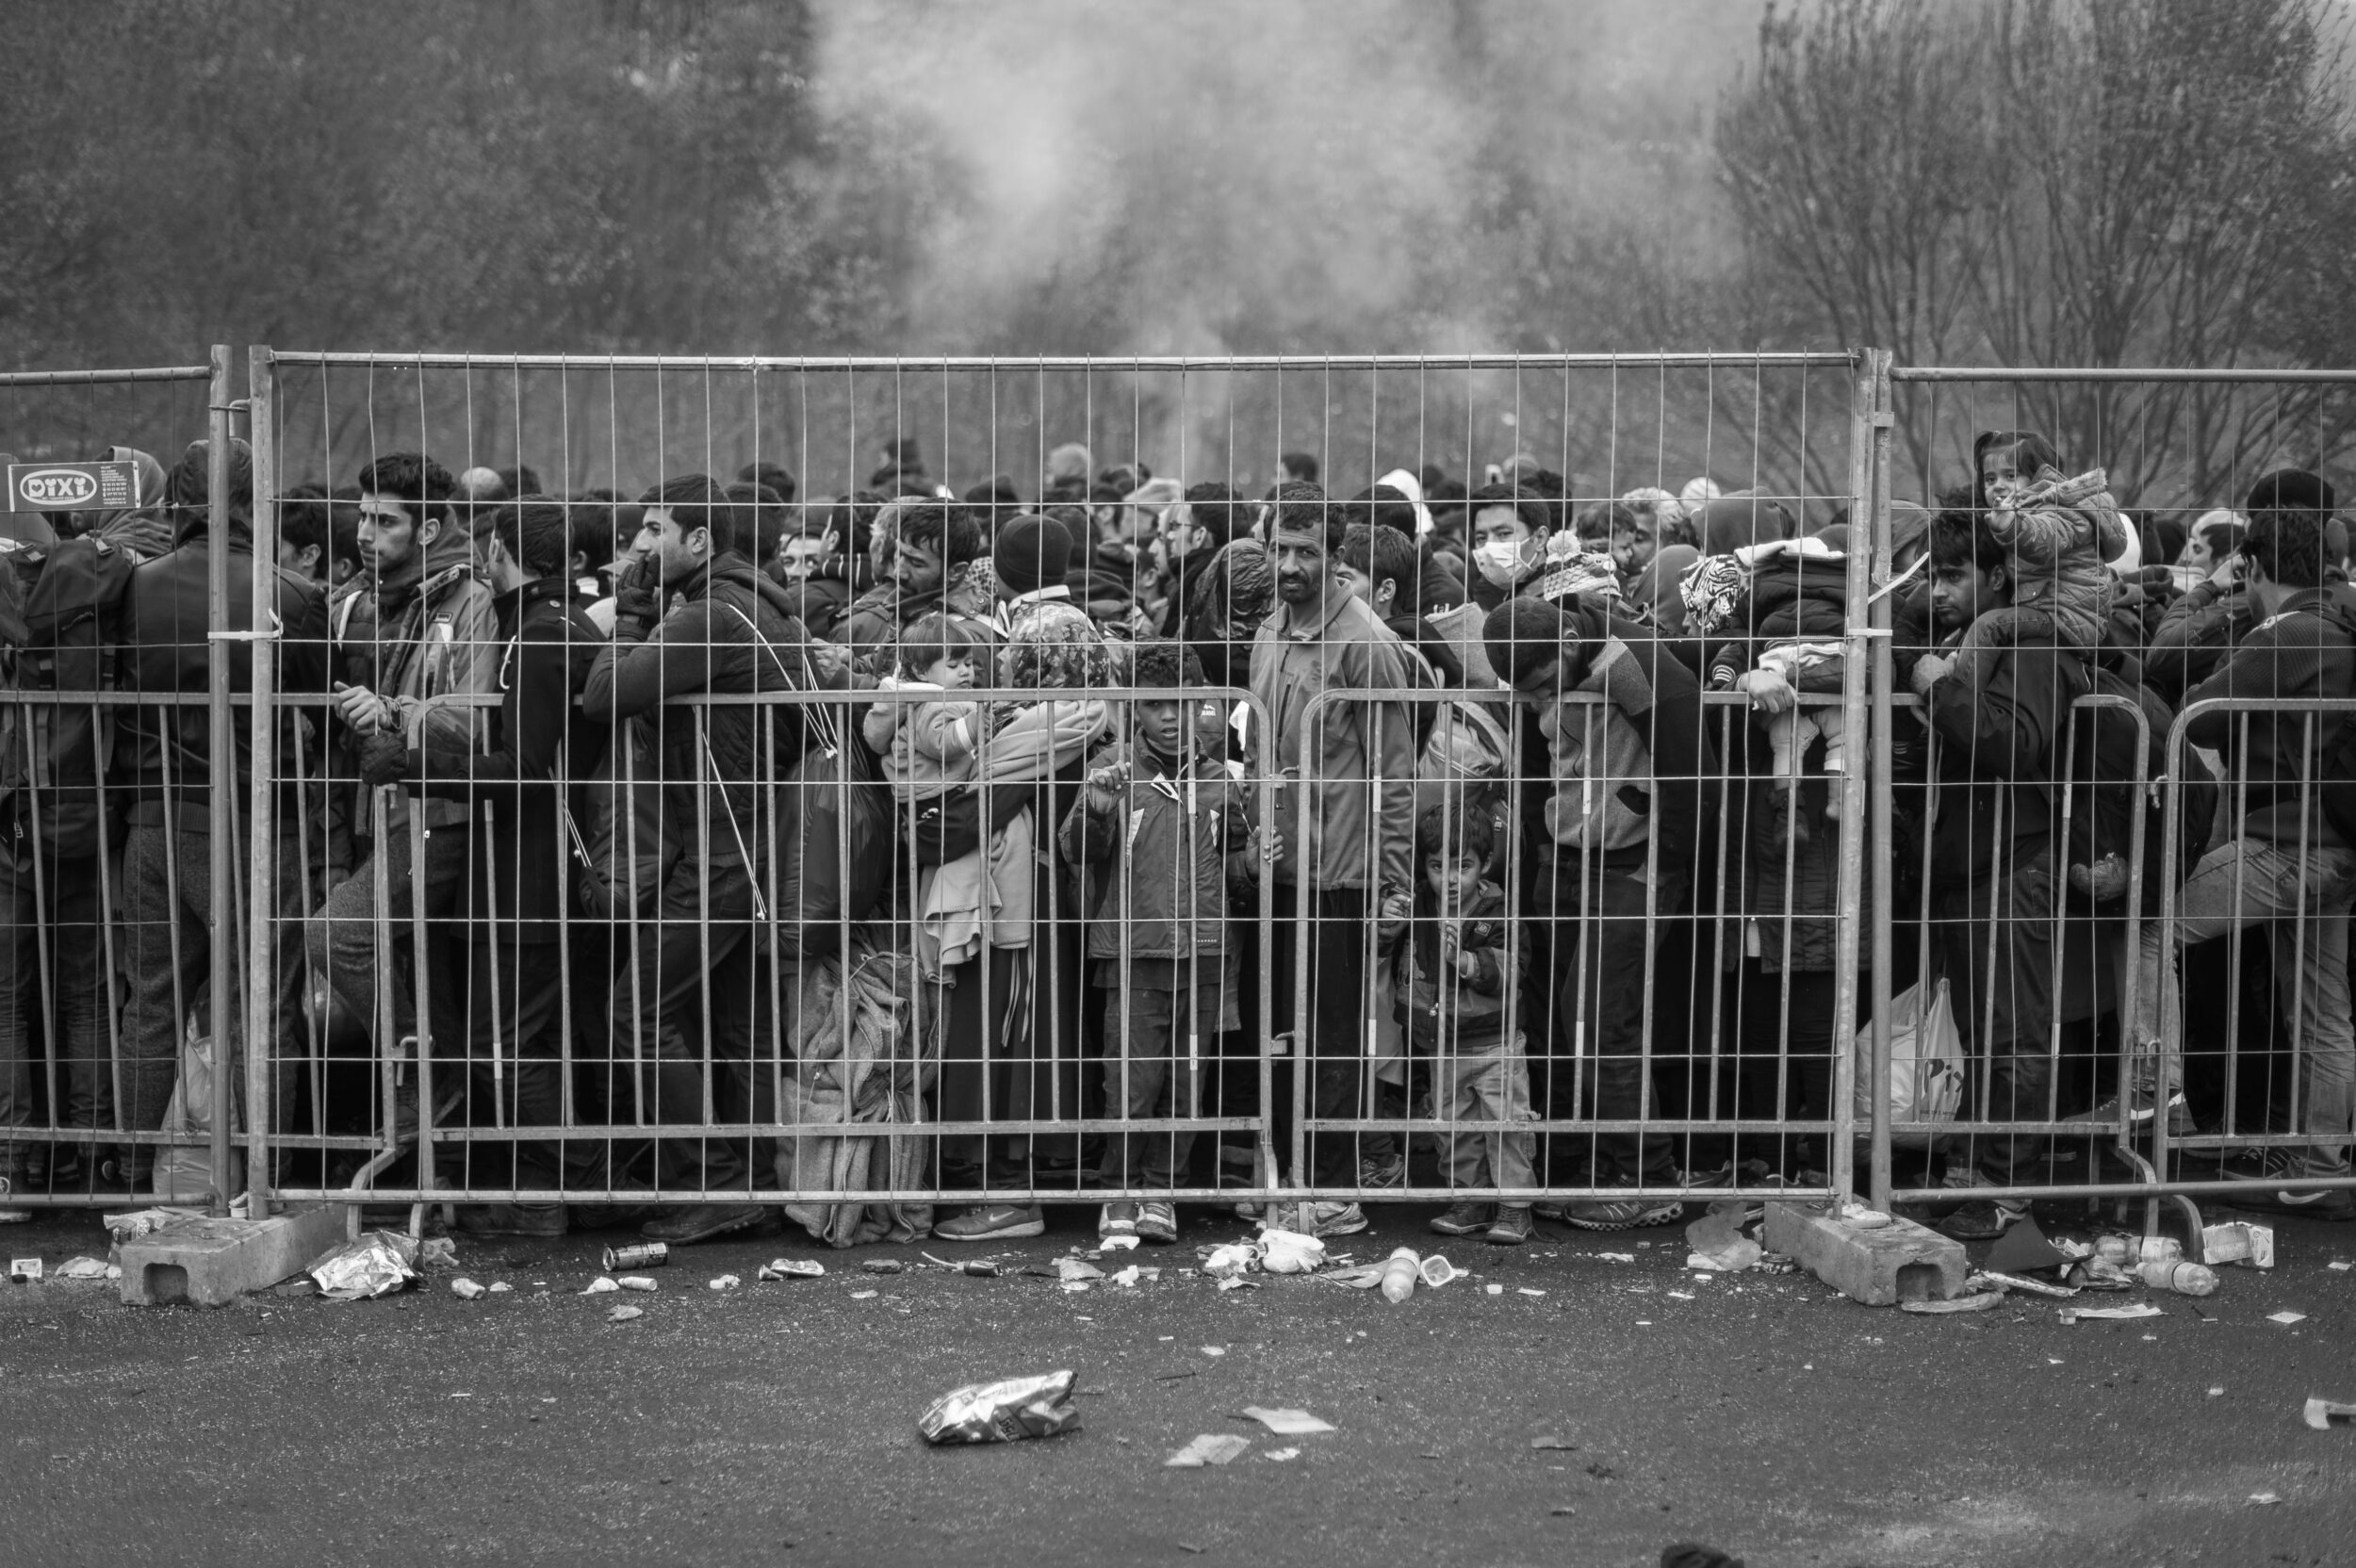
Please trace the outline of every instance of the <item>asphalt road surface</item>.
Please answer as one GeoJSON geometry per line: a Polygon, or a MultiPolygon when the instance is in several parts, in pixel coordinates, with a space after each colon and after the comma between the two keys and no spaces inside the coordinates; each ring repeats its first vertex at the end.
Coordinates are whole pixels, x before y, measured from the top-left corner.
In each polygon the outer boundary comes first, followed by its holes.
{"type": "MultiPolygon", "coordinates": [[[[0,1557],[11,1563],[496,1561],[1002,1564],[1652,1564],[1669,1542],[1708,1542],[1763,1568],[1808,1564],[2343,1564],[2356,1562],[2356,1429],[2309,1430],[2299,1410],[2311,1394],[2356,1401],[2356,1227],[2282,1223],[2272,1273],[2233,1267],[2206,1300],[2154,1296],[2163,1318],[2064,1328],[2053,1302],[2021,1297],[1978,1316],[1922,1318],[1857,1306],[1807,1277],[1693,1276],[1675,1228],[1603,1238],[1554,1229],[1516,1254],[1459,1241],[1440,1249],[1474,1276],[1392,1306],[1379,1296],[1294,1277],[1224,1294],[1192,1276],[1193,1244],[1239,1236],[1241,1222],[1189,1209],[1181,1246],[1113,1256],[1164,1268],[1159,1282],[1069,1292],[1051,1278],[861,1273],[863,1256],[923,1260],[915,1247],[827,1252],[796,1234],[676,1250],[655,1294],[581,1296],[613,1233],[551,1243],[460,1244],[460,1272],[513,1292],[466,1302],[436,1274],[403,1295],[354,1305],[265,1296],[221,1310],[124,1308],[106,1283],[0,1287],[0,1557]],[[1082,1429],[1043,1442],[932,1450],[914,1432],[925,1405],[959,1383],[1059,1368],[1077,1371],[1082,1429]],[[1225,1468],[1166,1469],[1164,1459],[1200,1433],[1250,1435],[1252,1449],[1225,1468]],[[1238,1414],[1247,1406],[1302,1408],[1333,1425],[1331,1434],[1275,1438],[1238,1414]],[[821,1257],[825,1279],[757,1284],[757,1266],[774,1256],[821,1257]],[[646,1309],[635,1322],[607,1320],[617,1300],[646,1309]]],[[[0,1250],[58,1262],[106,1246],[95,1214],[68,1214],[0,1231],[0,1250]]],[[[979,1250],[1014,1268],[1093,1245],[1093,1210],[1062,1208],[1043,1239],[979,1250]]],[[[1373,1233],[1335,1242],[1365,1261],[1433,1241],[1411,1207],[1380,1211],[1373,1233]]],[[[2083,1204],[2041,1208],[2049,1233],[2090,1234],[2083,1204]]]]}

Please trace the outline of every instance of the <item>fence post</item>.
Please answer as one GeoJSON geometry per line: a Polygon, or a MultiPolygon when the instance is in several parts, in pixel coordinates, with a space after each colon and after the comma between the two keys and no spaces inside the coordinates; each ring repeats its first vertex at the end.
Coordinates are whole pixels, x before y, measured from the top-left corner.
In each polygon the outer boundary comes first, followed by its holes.
{"type": "MultiPolygon", "coordinates": [[[[228,559],[231,536],[232,432],[228,346],[210,348],[207,410],[208,466],[208,747],[212,763],[208,799],[211,941],[209,945],[208,1022],[214,1052],[210,1140],[212,1212],[221,1217],[229,1213],[232,1137],[237,1088],[230,1064],[235,975],[233,933],[236,929],[235,745],[230,671],[226,660],[228,559]]],[[[176,824],[167,825],[167,843],[179,842],[176,824]]]]}
{"type": "Polygon", "coordinates": [[[278,618],[275,598],[277,443],[274,356],[267,346],[251,346],[249,352],[249,404],[254,460],[251,684],[251,773],[249,872],[250,951],[245,996],[249,1216],[259,1219],[269,1213],[270,1133],[275,1124],[273,1065],[282,1043],[275,1038],[277,979],[277,927],[274,684],[278,618]]]}
{"type": "MultiPolygon", "coordinates": [[[[1836,988],[1828,1176],[1837,1201],[1853,1200],[1855,1187],[1855,1054],[1859,944],[1857,913],[1862,894],[1866,838],[1858,829],[1866,815],[1865,775],[1853,765],[1841,776],[1842,823],[1838,876],[1835,968],[1836,988]]],[[[1867,629],[1869,569],[1876,542],[1868,535],[1861,549],[1854,526],[1847,559],[1847,600],[1841,710],[1845,734],[1863,735],[1867,714],[1866,678],[1873,641],[1867,629]]],[[[1873,490],[1872,436],[1878,350],[1864,352],[1852,378],[1850,493],[1852,520],[1870,510],[1873,490]]]]}
{"type": "MultiPolygon", "coordinates": [[[[1893,570],[1890,521],[1892,402],[1890,351],[1874,351],[1874,415],[1873,422],[1872,507],[1867,528],[1873,554],[1872,672],[1869,692],[1872,712],[1871,785],[1868,841],[1874,846],[1870,908],[1873,942],[1868,990],[1873,1020],[1890,1017],[1894,909],[1893,802],[1891,759],[1894,604],[1889,591],[1893,570]]],[[[1889,1107],[1890,1045],[1887,1031],[1878,1031],[1871,1067],[1870,1201],[1874,1208],[1888,1213],[1892,1182],[1889,1107]]]]}

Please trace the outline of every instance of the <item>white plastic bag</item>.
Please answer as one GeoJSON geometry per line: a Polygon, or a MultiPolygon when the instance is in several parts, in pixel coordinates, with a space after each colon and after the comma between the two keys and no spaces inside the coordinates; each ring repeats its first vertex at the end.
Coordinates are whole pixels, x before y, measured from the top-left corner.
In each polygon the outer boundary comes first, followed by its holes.
{"type": "MultiPolygon", "coordinates": [[[[204,1203],[212,1200],[211,1140],[217,1063],[212,1034],[208,1027],[208,995],[200,991],[185,1024],[177,1080],[161,1128],[175,1140],[157,1149],[153,1172],[153,1197],[165,1202],[204,1203]]],[[[242,1151],[232,1151],[232,1189],[243,1187],[242,1151]]],[[[235,1074],[238,1066],[234,1050],[230,1061],[217,1066],[235,1074]]],[[[232,1136],[239,1130],[232,1118],[232,1136]]]]}
{"type": "MultiPolygon", "coordinates": [[[[1921,983],[1892,998],[1890,1040],[1889,1116],[1891,1123],[1954,1121],[1960,1106],[1964,1084],[1964,1059],[1946,979],[1940,978],[1925,1004],[1921,983]]],[[[1862,1136],[1873,1112],[1872,1064],[1884,1026],[1873,1020],[1858,1030],[1855,1106],[1862,1136]]],[[[1894,1134],[1893,1146],[1926,1148],[1934,1134],[1894,1134]]]]}

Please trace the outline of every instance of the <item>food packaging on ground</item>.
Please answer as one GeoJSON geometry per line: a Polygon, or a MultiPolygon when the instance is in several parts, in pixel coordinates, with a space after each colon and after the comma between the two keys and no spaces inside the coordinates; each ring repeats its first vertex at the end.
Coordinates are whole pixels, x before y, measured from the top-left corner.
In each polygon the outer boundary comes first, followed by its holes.
{"type": "Polygon", "coordinates": [[[307,1271],[318,1283],[321,1296],[334,1300],[352,1300],[376,1298],[401,1289],[418,1276],[415,1264],[419,1251],[417,1240],[394,1231],[368,1231],[327,1254],[307,1271]]]}
{"type": "Polygon", "coordinates": [[[936,1445],[999,1443],[1051,1436],[1078,1428],[1078,1413],[1072,1400],[1075,1374],[1069,1369],[960,1387],[937,1400],[919,1419],[919,1432],[925,1442],[936,1445]]]}

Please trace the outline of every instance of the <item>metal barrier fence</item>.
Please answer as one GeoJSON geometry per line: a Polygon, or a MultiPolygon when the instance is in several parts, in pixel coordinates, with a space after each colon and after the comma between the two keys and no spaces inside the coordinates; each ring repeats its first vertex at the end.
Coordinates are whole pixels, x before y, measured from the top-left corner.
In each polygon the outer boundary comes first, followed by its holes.
{"type": "MultiPolygon", "coordinates": [[[[33,854],[18,948],[35,947],[41,1114],[0,1148],[140,1151],[191,1135],[140,1124],[163,1007],[182,1089],[196,946],[254,1043],[211,1073],[204,1186],[221,1204],[239,1126],[248,1199],[651,1206],[786,1202],[832,1240],[927,1224],[924,1204],[1411,1199],[1654,1207],[1700,1195],[1865,1195],[1873,1204],[2191,1196],[2241,1184],[2184,1163],[2232,1152],[2323,1150],[2300,1186],[2340,1186],[2346,1016],[2345,888],[2326,877],[2260,921],[2184,906],[2185,881],[2245,816],[2253,710],[2301,715],[2302,805],[2322,799],[2338,701],[2207,700],[2170,717],[2196,654],[2153,641],[2136,668],[1950,638],[1922,523],[1892,499],[1905,463],[1923,494],[1972,429],[2048,422],[2079,450],[2126,450],[2121,482],[2233,497],[2259,449],[2339,440],[2333,376],[1904,370],[1883,354],[975,362],[613,360],[286,354],[253,351],[254,568],[233,593],[226,547],[207,556],[205,629],[170,639],[207,689],[12,690],[21,738],[88,714],[207,707],[205,755],[161,780],[100,769],[100,818],[155,796],[85,877],[33,854]],[[1262,507],[1146,483],[1145,457],[1257,494],[1291,449],[1321,459],[1332,494],[1404,478],[1402,498],[1361,497],[1457,536],[1472,606],[1433,618],[1432,655],[1501,685],[1437,688],[1340,668],[1354,636],[1276,636],[1271,678],[1249,640],[1299,563],[1174,570],[1209,616],[1161,613],[1136,586],[1157,541],[1206,549],[1262,507]],[[606,638],[621,557],[692,548],[663,503],[582,496],[597,479],[634,496],[684,472],[755,475],[804,490],[786,501],[739,482],[751,547],[730,587],[681,570],[695,636],[606,638]],[[896,508],[852,491],[973,480],[985,536],[1042,499],[1082,436],[1066,600],[995,579],[941,533],[895,545],[896,508]],[[1693,514],[1709,551],[1848,521],[1851,548],[1788,560],[1813,615],[1770,626],[1742,587],[1702,609],[1679,590],[1678,510],[1640,487],[1696,470],[1749,482],[1693,514]],[[543,464],[571,492],[548,538],[475,500],[298,494],[299,479],[350,483],[402,449],[543,464]],[[1481,604],[1513,592],[1596,605],[1619,597],[1553,651],[1492,668],[1481,604]],[[370,596],[279,571],[282,517],[314,504],[331,577],[355,526],[394,594],[370,596]],[[907,596],[942,612],[922,662],[893,595],[861,579],[862,547],[940,576],[907,596]],[[1521,490],[1486,508],[1392,463],[1479,463],[1489,442],[1521,490]],[[2192,1031],[2140,1011],[2180,955],[2201,974],[2192,1031]],[[1130,662],[1172,629],[1203,664],[1178,698],[1130,662]],[[138,849],[173,916],[126,919],[118,853],[138,849]],[[1671,699],[1693,729],[1690,765],[1628,740],[1671,699]],[[2190,726],[2228,711],[2221,805],[2193,765],[2190,726]],[[137,1004],[133,938],[169,942],[172,997],[137,1004]],[[63,994],[93,945],[119,988],[96,1021],[63,994]],[[184,796],[227,755],[253,762],[191,814],[184,796]],[[825,644],[780,634],[787,612],[830,617],[825,644]],[[59,920],[61,883],[101,901],[90,921],[59,920]],[[1946,1041],[1929,1069],[1892,1038],[1946,1041]],[[924,678],[966,663],[970,694],[924,678]],[[205,918],[182,895],[203,856],[205,918]],[[2262,949],[2282,987],[2245,981],[2262,949]]],[[[210,384],[212,539],[231,540],[225,350],[205,369],[125,374],[210,384]]],[[[89,1201],[52,1160],[21,1202],[89,1201]]],[[[2220,876],[2239,912],[2254,871],[2220,876]]]]}
{"type": "Polygon", "coordinates": [[[208,996],[235,994],[234,946],[203,938],[246,924],[236,868],[237,806],[227,791],[188,798],[183,762],[229,750],[237,672],[231,660],[203,658],[168,673],[121,661],[123,614],[186,614],[192,652],[229,648],[241,634],[232,602],[230,351],[216,346],[207,365],[0,374],[0,407],[14,462],[48,481],[55,507],[37,511],[12,476],[0,531],[1,643],[0,794],[8,810],[0,1008],[0,1207],[87,1201],[90,1190],[124,1190],[106,1165],[154,1167],[168,1194],[224,1207],[237,1185],[230,1155],[238,1098],[229,1073],[182,1070],[211,1045],[184,1036],[201,981],[208,996]],[[125,588],[129,563],[185,543],[180,583],[197,602],[140,601],[125,588]],[[210,506],[167,507],[165,462],[199,439],[210,506]]]}

